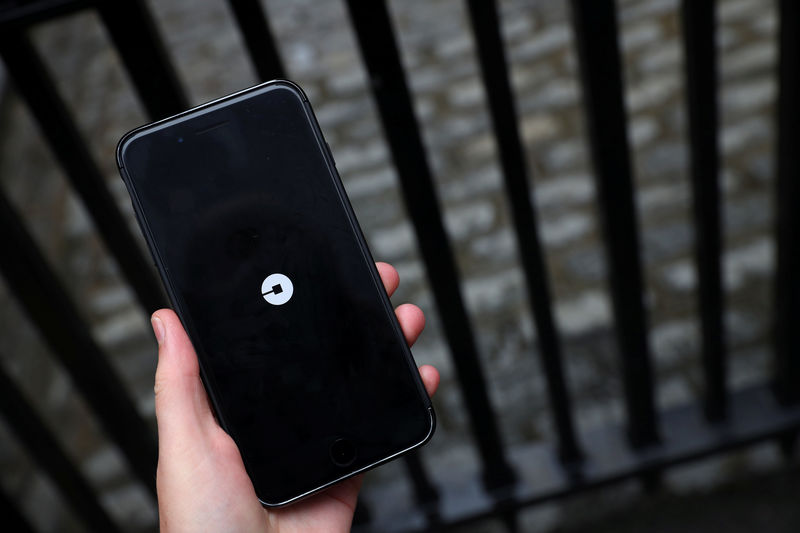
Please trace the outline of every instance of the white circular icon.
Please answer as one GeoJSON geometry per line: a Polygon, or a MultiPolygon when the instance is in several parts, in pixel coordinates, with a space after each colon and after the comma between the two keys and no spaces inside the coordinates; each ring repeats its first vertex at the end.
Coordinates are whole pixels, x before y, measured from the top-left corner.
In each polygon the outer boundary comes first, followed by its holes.
{"type": "Polygon", "coordinates": [[[284,275],[277,272],[266,277],[262,283],[261,290],[262,295],[267,302],[273,305],[282,305],[289,301],[293,294],[293,285],[290,279],[284,275]]]}

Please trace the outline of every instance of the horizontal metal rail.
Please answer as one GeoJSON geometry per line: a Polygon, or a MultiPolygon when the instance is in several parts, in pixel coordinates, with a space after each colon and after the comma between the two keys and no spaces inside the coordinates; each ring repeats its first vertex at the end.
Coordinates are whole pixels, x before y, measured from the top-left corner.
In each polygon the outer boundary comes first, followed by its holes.
{"type": "MultiPolygon", "coordinates": [[[[776,441],[800,429],[800,407],[781,407],[769,386],[761,385],[734,392],[729,397],[729,416],[724,425],[708,424],[703,404],[691,404],[666,410],[661,413],[664,428],[660,444],[638,451],[629,447],[625,428],[612,425],[578,434],[582,442],[593,443],[585,449],[583,478],[570,477],[554,459],[548,443],[537,443],[512,446],[509,450],[510,463],[521,478],[508,505],[512,509],[519,509],[607,486],[654,472],[767,441],[776,441]]],[[[439,508],[442,524],[453,527],[499,515],[496,503],[481,490],[480,476],[477,472],[452,470],[440,477],[441,497],[439,508]]],[[[369,494],[364,495],[373,508],[373,530],[385,532],[425,530],[417,525],[425,522],[422,513],[398,489],[397,493],[386,491],[381,494],[382,500],[395,502],[394,506],[380,506],[369,500],[369,494]]]]}

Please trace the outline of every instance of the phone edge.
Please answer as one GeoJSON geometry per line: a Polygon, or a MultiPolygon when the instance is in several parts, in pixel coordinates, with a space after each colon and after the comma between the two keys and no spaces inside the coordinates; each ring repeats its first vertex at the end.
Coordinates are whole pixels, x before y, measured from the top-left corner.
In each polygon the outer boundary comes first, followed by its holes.
{"type": "MultiPolygon", "coordinates": [[[[387,463],[425,445],[431,440],[436,428],[436,417],[432,402],[420,377],[413,354],[404,337],[387,294],[383,287],[375,262],[341,179],[332,154],[306,94],[298,84],[286,79],[275,79],[252,86],[190,108],[184,111],[140,126],[129,131],[120,138],[115,151],[117,166],[130,197],[135,216],[161,279],[171,305],[185,329],[194,330],[191,324],[185,323],[183,311],[174,293],[172,284],[163,282],[169,279],[148,224],[145,220],[137,192],[133,187],[124,164],[124,150],[140,134],[160,127],[195,112],[271,86],[282,85],[293,91],[301,100],[319,147],[323,155],[346,215],[356,237],[376,289],[398,337],[402,340],[403,354],[430,421],[427,433],[422,440],[377,461],[282,502],[268,502],[257,496],[260,503],[267,508],[278,508],[287,506],[314,495],[339,482],[387,463]]],[[[201,379],[211,402],[214,414],[223,429],[230,434],[226,422],[222,416],[213,386],[207,386],[213,382],[204,369],[202,360],[198,357],[201,379]]]]}

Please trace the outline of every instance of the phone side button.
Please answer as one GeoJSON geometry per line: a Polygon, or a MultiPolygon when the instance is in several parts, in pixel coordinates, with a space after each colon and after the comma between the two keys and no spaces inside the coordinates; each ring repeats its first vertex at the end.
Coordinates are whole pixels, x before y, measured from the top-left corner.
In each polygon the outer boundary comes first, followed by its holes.
{"type": "Polygon", "coordinates": [[[329,450],[331,459],[335,465],[342,467],[346,467],[352,464],[356,458],[356,447],[349,439],[339,438],[332,443],[329,450]]]}
{"type": "Polygon", "coordinates": [[[335,167],[337,166],[336,163],[335,159],[333,156],[333,154],[330,146],[328,142],[326,140],[325,143],[327,148],[328,154],[335,167]]]}

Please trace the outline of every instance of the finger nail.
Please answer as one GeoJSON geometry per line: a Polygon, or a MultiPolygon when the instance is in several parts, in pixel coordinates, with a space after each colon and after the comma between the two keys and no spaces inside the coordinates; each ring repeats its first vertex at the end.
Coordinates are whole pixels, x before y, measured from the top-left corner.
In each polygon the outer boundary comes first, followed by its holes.
{"type": "Polygon", "coordinates": [[[151,324],[157,341],[160,347],[161,343],[162,344],[165,337],[165,328],[161,319],[154,315],[151,319],[151,324]]]}

